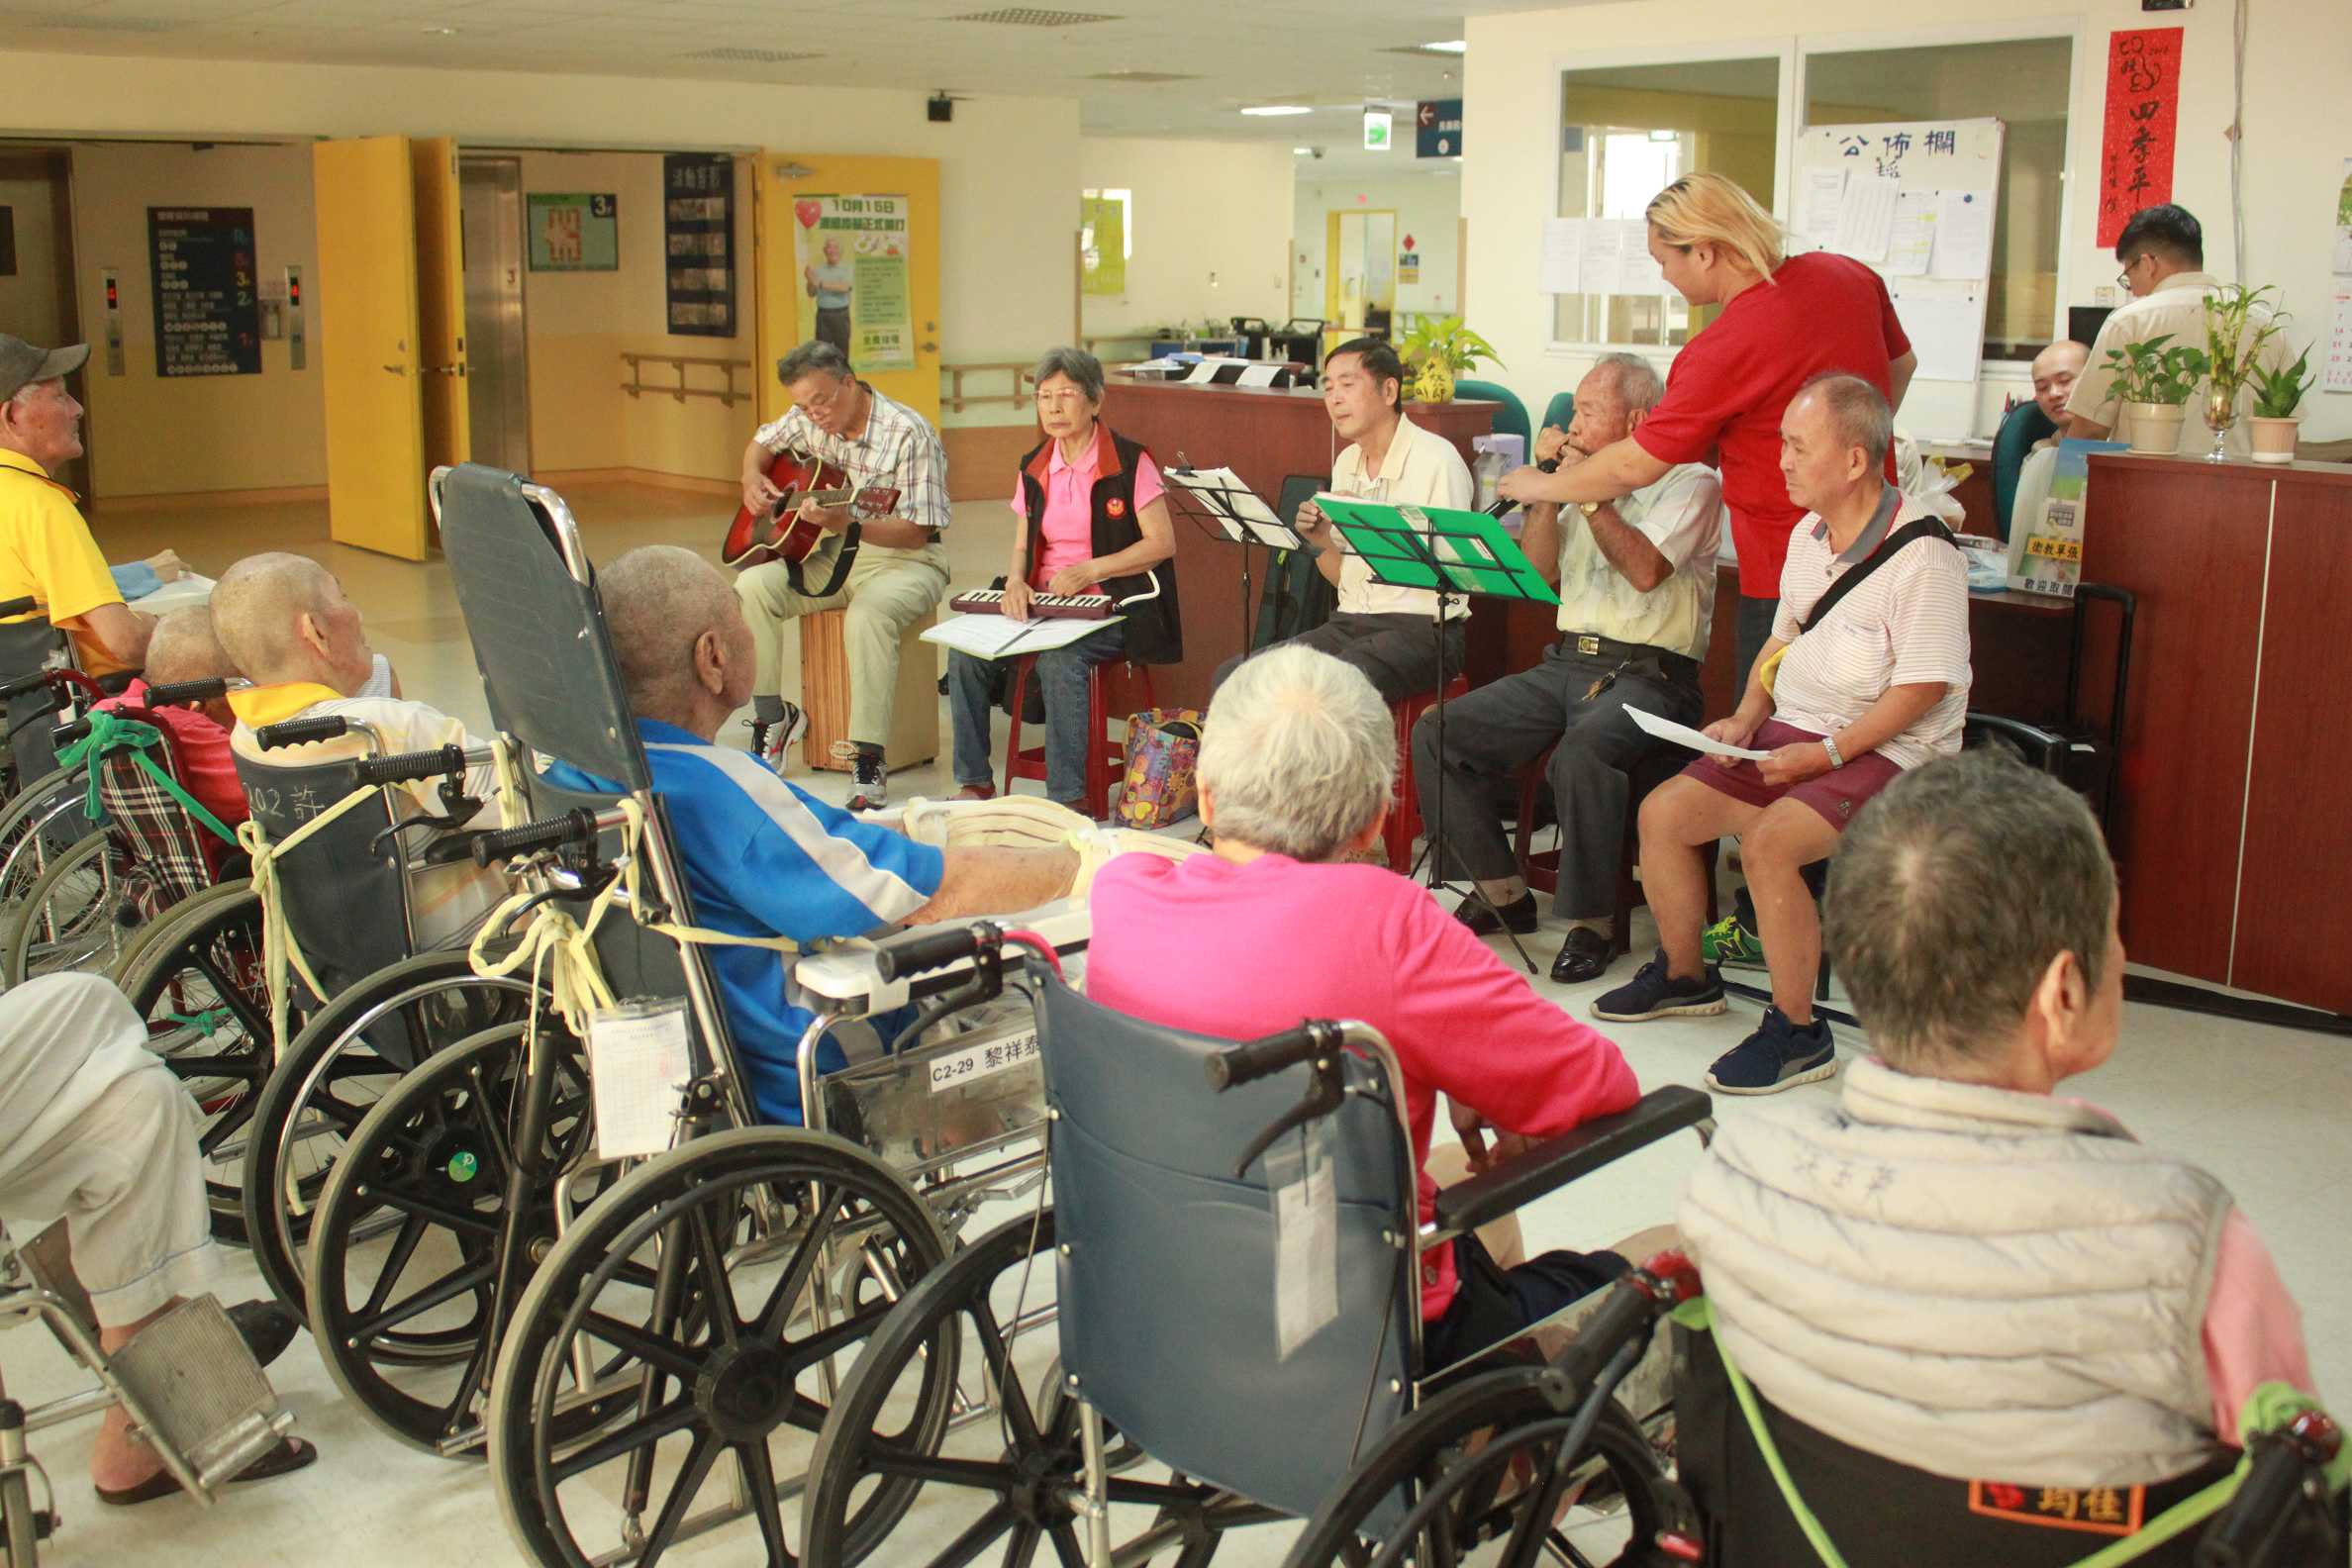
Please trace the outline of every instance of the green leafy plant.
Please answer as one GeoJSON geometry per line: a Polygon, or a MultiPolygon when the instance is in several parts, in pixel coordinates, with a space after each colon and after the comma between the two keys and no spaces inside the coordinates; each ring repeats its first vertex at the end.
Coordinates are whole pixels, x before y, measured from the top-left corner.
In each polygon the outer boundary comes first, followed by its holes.
{"type": "Polygon", "coordinates": [[[2239,390],[2255,379],[2263,349],[2282,330],[2286,317],[2264,302],[2275,290],[2270,284],[2251,288],[2241,284],[2226,284],[2206,296],[2203,304],[2207,340],[2206,353],[2208,376],[2214,392],[2233,404],[2239,390]]]}
{"type": "Polygon", "coordinates": [[[1462,316],[1440,318],[1422,317],[1399,346],[1402,359],[1416,367],[1434,361],[1456,376],[1472,369],[1483,358],[1500,366],[1504,363],[1490,343],[1464,326],[1462,316]]]}
{"type": "Polygon", "coordinates": [[[2105,367],[2114,374],[2113,395],[2122,402],[2179,406],[2186,404],[2208,369],[2207,354],[2187,344],[2171,344],[2172,335],[2166,334],[2109,349],[2105,367]]]}
{"type": "Polygon", "coordinates": [[[2292,365],[2278,368],[2256,365],[2252,368],[2251,383],[2255,391],[2254,415],[2258,418],[2283,419],[2295,417],[2302,399],[2316,379],[2306,370],[2310,347],[2306,347],[2292,365]]]}

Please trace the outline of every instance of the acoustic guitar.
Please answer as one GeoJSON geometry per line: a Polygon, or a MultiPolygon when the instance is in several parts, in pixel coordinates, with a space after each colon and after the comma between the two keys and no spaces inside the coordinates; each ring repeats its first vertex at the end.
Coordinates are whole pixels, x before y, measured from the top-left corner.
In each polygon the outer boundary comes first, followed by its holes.
{"type": "Polygon", "coordinates": [[[772,507],[757,515],[748,507],[739,507],[723,539],[721,553],[725,564],[739,571],[774,561],[785,562],[796,590],[821,598],[837,590],[855,556],[861,520],[888,515],[900,501],[900,490],[886,486],[851,487],[845,469],[790,446],[774,457],[765,474],[781,493],[772,507]],[[805,585],[801,567],[835,538],[804,514],[808,509],[845,507],[854,514],[848,528],[838,537],[839,550],[827,583],[814,589],[805,585]]]}

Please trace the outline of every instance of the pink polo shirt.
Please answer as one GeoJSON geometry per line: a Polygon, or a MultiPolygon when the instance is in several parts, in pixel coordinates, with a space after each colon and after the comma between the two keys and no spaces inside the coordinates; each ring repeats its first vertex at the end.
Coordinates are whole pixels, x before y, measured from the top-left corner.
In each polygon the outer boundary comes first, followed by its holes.
{"type": "MultiPolygon", "coordinates": [[[[1527,1135],[1557,1134],[1590,1119],[1626,1110],[1639,1098],[1635,1076],[1615,1044],[1537,994],[1418,885],[1380,866],[1308,863],[1273,854],[1239,866],[1211,853],[1173,862],[1150,854],[1127,854],[1104,865],[1089,893],[1095,931],[1087,957],[1087,993],[1099,1004],[1175,1029],[1240,1040],[1278,1031],[1312,1018],[1364,1021],[1382,1031],[1399,1059],[1419,1180],[1419,1217],[1429,1220],[1437,1187],[1425,1169],[1437,1093],[1474,1109],[1497,1127],[1527,1135]]],[[[1442,1316],[1457,1290],[1450,1246],[1424,1259],[1422,1281],[1423,1318],[1442,1316]]]]}
{"type": "MultiPolygon", "coordinates": [[[[1093,558],[1091,493],[1100,471],[1099,454],[1107,434],[1098,423],[1097,437],[1075,467],[1064,459],[1058,440],[1049,443],[1040,558],[1032,564],[1030,585],[1041,590],[1054,573],[1093,558]]],[[[1134,476],[1133,503],[1138,513],[1165,494],[1163,480],[1153,460],[1146,451],[1138,459],[1134,476]]],[[[1024,488],[1018,475],[1010,507],[1026,524],[1027,510],[1024,488]]]]}

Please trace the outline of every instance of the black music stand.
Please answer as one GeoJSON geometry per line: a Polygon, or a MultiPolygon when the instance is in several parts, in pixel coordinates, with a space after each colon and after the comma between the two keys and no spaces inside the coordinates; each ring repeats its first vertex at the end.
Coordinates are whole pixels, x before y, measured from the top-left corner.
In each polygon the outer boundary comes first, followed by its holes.
{"type": "Polygon", "coordinates": [[[1229,468],[1201,470],[1179,465],[1166,471],[1175,484],[1176,510],[1209,535],[1241,545],[1240,601],[1241,621],[1241,649],[1246,655],[1252,644],[1250,562],[1249,546],[1254,542],[1275,550],[1308,548],[1306,540],[1229,468]]]}
{"type": "MultiPolygon", "coordinates": [[[[1454,596],[1558,604],[1558,597],[1496,519],[1482,512],[1435,507],[1396,506],[1324,494],[1315,500],[1350,552],[1361,558],[1377,580],[1392,586],[1435,592],[1439,609],[1431,624],[1439,667],[1434,708],[1438,758],[1444,757],[1446,670],[1443,637],[1445,614],[1454,596]]],[[[1458,889],[1443,876],[1443,789],[1428,825],[1428,888],[1453,892],[1488,909],[1529,972],[1538,973],[1535,963],[1473,879],[1458,889]]]]}

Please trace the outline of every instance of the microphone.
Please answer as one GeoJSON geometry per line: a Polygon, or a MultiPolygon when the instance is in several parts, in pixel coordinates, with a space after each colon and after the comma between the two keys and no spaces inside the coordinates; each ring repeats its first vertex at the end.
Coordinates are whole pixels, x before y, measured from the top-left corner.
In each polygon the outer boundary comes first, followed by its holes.
{"type": "MultiPolygon", "coordinates": [[[[1500,499],[1486,510],[1488,516],[1499,519],[1519,506],[1519,502],[1506,498],[1500,499]]],[[[1556,455],[1551,458],[1540,461],[1535,464],[1539,472],[1548,473],[1556,472],[1560,464],[1560,456],[1556,455]]]]}

